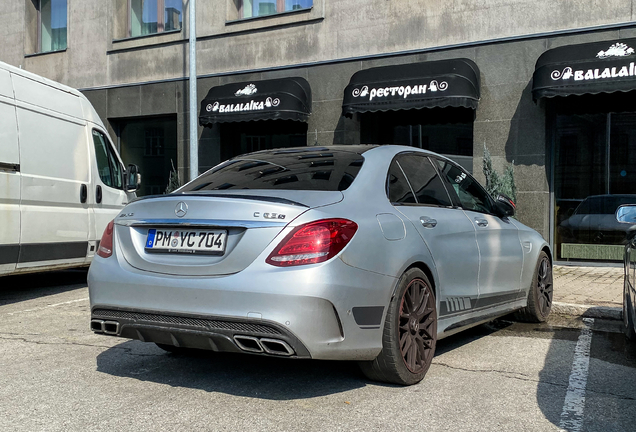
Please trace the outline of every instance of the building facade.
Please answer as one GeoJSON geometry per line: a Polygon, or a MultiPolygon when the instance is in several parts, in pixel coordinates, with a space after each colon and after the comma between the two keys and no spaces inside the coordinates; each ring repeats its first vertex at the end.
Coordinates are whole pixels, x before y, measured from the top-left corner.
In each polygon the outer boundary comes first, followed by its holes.
{"type": "MultiPolygon", "coordinates": [[[[619,260],[625,230],[612,223],[616,206],[636,201],[636,105],[632,104],[636,79],[630,65],[636,42],[635,1],[607,0],[601,4],[592,0],[487,0],[438,2],[431,0],[198,0],[197,5],[197,83],[201,122],[198,132],[200,173],[231,156],[258,149],[304,145],[359,144],[402,144],[430,149],[455,159],[484,183],[482,165],[486,149],[499,176],[513,166],[519,220],[539,231],[554,247],[555,259],[562,261],[609,262],[619,260]]],[[[164,193],[173,166],[184,180],[188,173],[188,4],[188,0],[1,0],[0,60],[80,89],[96,107],[126,163],[138,163],[143,175],[143,194],[164,193]]]]}

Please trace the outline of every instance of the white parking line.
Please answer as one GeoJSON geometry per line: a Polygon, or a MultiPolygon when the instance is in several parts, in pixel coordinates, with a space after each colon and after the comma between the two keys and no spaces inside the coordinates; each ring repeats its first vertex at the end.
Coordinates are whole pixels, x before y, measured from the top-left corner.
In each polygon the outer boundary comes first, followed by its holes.
{"type": "Polygon", "coordinates": [[[22,313],[37,311],[43,310],[48,308],[60,306],[79,302],[87,301],[89,300],[88,296],[87,298],[78,299],[54,304],[47,305],[47,306],[24,310],[13,312],[7,313],[7,315],[14,315],[22,313]]]}
{"type": "Polygon", "coordinates": [[[589,366],[589,360],[592,335],[592,326],[595,320],[591,318],[583,318],[585,327],[582,329],[575,348],[571,374],[570,373],[569,384],[564,403],[563,410],[561,414],[559,427],[564,431],[573,432],[578,432],[582,429],[585,403],[585,397],[589,366]]]}

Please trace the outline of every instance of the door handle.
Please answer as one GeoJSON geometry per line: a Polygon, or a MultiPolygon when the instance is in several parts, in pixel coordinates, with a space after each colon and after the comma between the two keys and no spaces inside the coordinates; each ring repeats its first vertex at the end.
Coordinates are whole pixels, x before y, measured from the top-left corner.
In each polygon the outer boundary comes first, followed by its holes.
{"type": "Polygon", "coordinates": [[[97,185],[96,190],[96,201],[97,203],[101,203],[102,201],[102,189],[100,185],[97,185]]]}
{"type": "Polygon", "coordinates": [[[488,226],[488,221],[485,219],[475,218],[475,221],[478,226],[484,227],[488,226]]]}
{"type": "Polygon", "coordinates": [[[426,216],[421,216],[420,219],[421,224],[426,228],[434,228],[437,224],[437,220],[431,218],[426,216]]]}
{"type": "Polygon", "coordinates": [[[87,201],[88,189],[86,184],[81,184],[80,189],[80,201],[83,205],[87,201]]]}

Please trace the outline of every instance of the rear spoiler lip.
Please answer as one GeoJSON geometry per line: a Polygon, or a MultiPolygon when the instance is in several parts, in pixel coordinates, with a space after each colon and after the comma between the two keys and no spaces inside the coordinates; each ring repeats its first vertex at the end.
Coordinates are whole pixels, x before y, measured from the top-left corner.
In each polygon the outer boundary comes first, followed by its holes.
{"type": "Polygon", "coordinates": [[[278,197],[254,195],[230,194],[206,193],[202,193],[179,193],[164,195],[153,195],[140,197],[130,202],[137,202],[143,200],[152,199],[173,198],[178,196],[181,197],[212,197],[219,198],[242,199],[261,201],[283,204],[298,206],[306,208],[311,208],[308,205],[287,199],[278,197]]]}

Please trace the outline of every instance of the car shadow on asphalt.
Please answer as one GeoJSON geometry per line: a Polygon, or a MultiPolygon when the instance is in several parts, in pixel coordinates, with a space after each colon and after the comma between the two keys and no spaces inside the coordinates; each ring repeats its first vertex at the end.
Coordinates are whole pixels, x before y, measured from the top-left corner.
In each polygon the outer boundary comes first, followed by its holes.
{"type": "MultiPolygon", "coordinates": [[[[103,352],[97,356],[97,371],[111,375],[179,387],[198,389],[208,392],[220,392],[236,396],[252,397],[273,400],[291,400],[317,397],[345,392],[369,385],[400,388],[400,386],[370,381],[363,376],[355,361],[298,360],[246,354],[224,353],[194,350],[186,354],[167,353],[153,344],[136,341],[126,341],[103,352]]],[[[508,324],[492,323],[468,330],[440,341],[437,348],[439,354],[456,348],[497,331],[508,324]]]]}
{"type": "Polygon", "coordinates": [[[591,343],[589,347],[589,362],[586,367],[585,378],[581,369],[581,356],[587,356],[587,350],[578,350],[579,361],[575,362],[576,345],[581,333],[580,329],[546,325],[536,325],[535,332],[545,332],[550,342],[543,367],[539,374],[539,381],[537,385],[537,404],[546,419],[563,430],[569,431],[578,430],[577,422],[581,422],[582,430],[615,431],[633,430],[634,389],[636,385],[636,344],[627,340],[624,334],[619,331],[621,323],[617,321],[595,320],[592,326],[591,343]],[[570,395],[566,398],[569,386],[571,390],[570,395]]]}
{"type": "Polygon", "coordinates": [[[478,326],[467,329],[438,341],[436,349],[436,356],[458,348],[479,339],[490,335],[508,327],[514,324],[513,322],[505,320],[500,320],[498,319],[478,326]]]}
{"type": "Polygon", "coordinates": [[[0,306],[8,305],[14,303],[30,300],[41,297],[58,294],[87,287],[87,276],[88,268],[81,268],[61,271],[53,271],[19,275],[5,276],[0,278],[0,306]]]}
{"type": "Polygon", "coordinates": [[[359,370],[355,362],[344,362],[275,358],[257,355],[203,351],[184,354],[167,353],[153,344],[136,341],[127,341],[103,352],[97,356],[97,371],[111,375],[179,387],[197,389],[209,392],[219,392],[237,396],[252,397],[273,400],[289,400],[310,398],[339,393],[363,387],[368,383],[359,370]]]}

